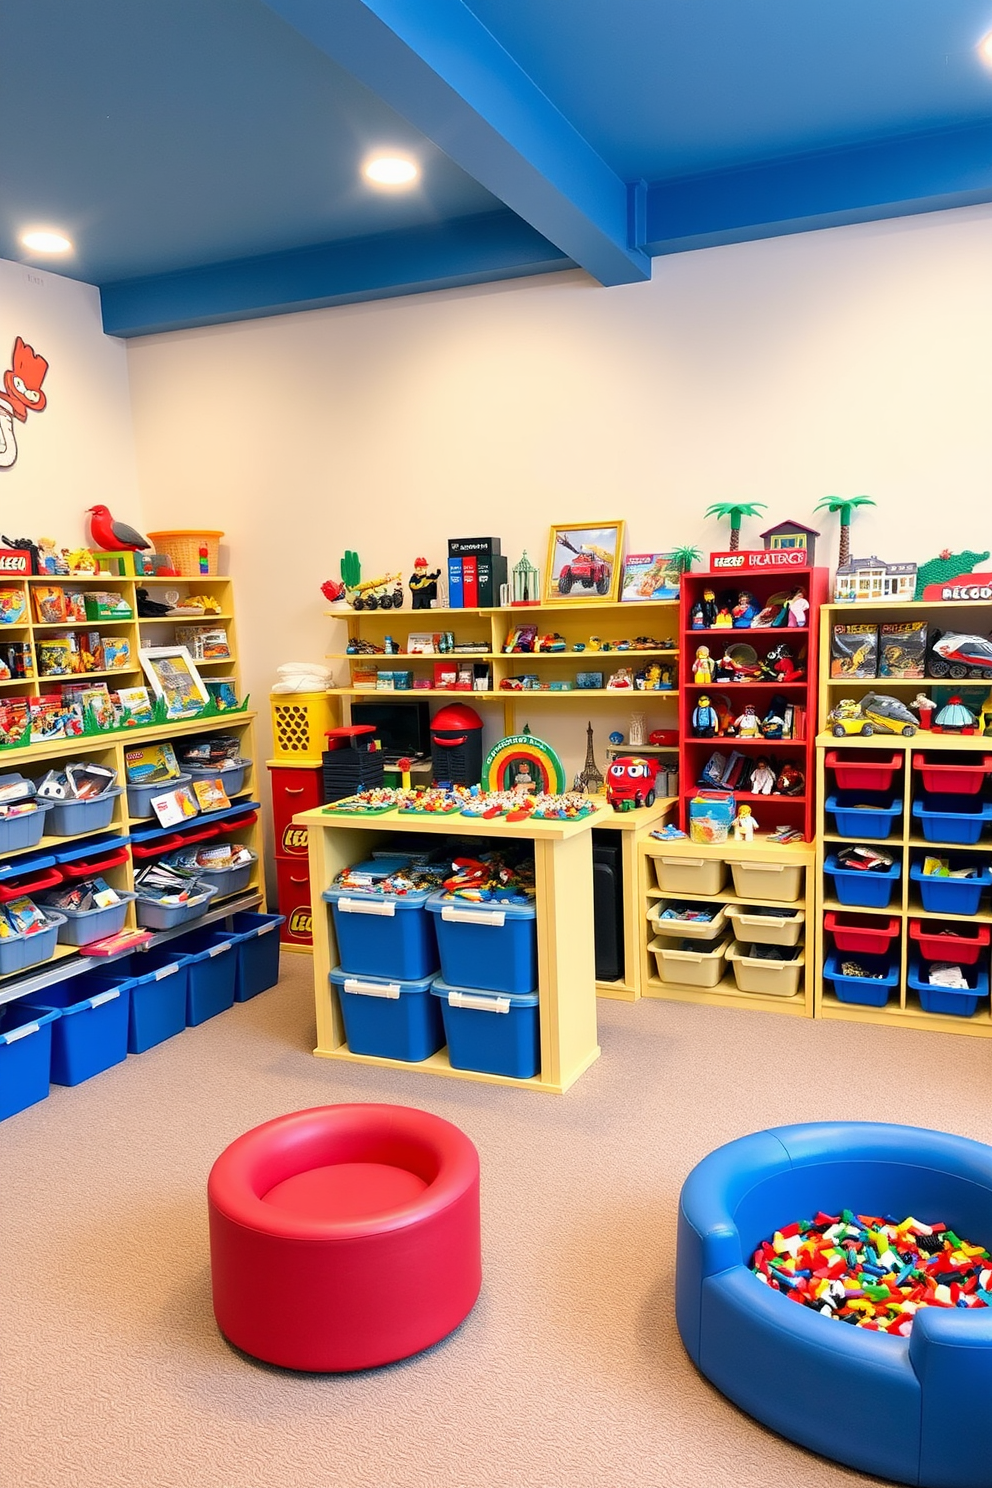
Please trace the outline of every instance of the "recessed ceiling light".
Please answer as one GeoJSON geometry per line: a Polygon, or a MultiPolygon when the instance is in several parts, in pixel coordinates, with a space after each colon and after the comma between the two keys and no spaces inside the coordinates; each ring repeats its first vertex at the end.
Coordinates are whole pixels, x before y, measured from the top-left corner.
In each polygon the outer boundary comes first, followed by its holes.
{"type": "Polygon", "coordinates": [[[982,60],[988,65],[992,66],[992,31],[989,31],[978,44],[977,51],[982,60]]]}
{"type": "Polygon", "coordinates": [[[378,185],[391,186],[403,186],[412,183],[419,175],[418,166],[411,159],[395,156],[377,156],[368,161],[364,167],[364,174],[369,180],[378,185]]]}
{"type": "Polygon", "coordinates": [[[61,233],[50,230],[34,230],[23,233],[21,241],[24,246],[34,252],[55,254],[71,251],[73,245],[69,239],[61,233]]]}

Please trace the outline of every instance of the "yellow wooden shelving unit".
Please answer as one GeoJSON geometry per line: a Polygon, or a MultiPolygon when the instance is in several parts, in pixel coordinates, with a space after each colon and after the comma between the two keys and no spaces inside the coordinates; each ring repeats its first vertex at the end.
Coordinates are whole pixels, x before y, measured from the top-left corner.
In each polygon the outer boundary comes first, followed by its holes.
{"type": "MultiPolygon", "coordinates": [[[[924,1012],[906,979],[910,957],[909,920],[992,925],[992,909],[986,896],[980,913],[971,917],[925,911],[920,901],[917,884],[909,878],[910,863],[925,852],[977,855],[992,863],[992,839],[986,838],[974,846],[930,842],[923,838],[911,813],[916,780],[913,756],[992,754],[992,738],[938,734],[922,729],[912,736],[884,735],[835,737],[827,715],[841,697],[860,697],[869,691],[893,694],[910,702],[916,694],[979,685],[975,681],[946,679],[834,678],[829,677],[831,628],[835,622],[881,623],[891,620],[921,619],[944,632],[950,629],[987,635],[992,625],[992,606],[978,602],[877,602],[825,605],[821,610],[820,680],[820,732],[817,737],[817,871],[819,911],[815,928],[816,1016],[829,1019],[935,1031],[975,1037],[992,1037],[992,1008],[988,1002],[972,1018],[924,1012]],[[877,909],[840,904],[824,874],[825,857],[839,846],[858,841],[836,833],[834,818],[825,811],[825,800],[834,788],[833,775],[826,767],[827,752],[837,749],[852,759],[882,752],[903,757],[892,795],[902,794],[903,809],[888,840],[872,843],[901,861],[901,876],[889,906],[877,909]],[[822,970],[828,950],[822,916],[831,912],[899,919],[899,984],[882,1009],[841,1002],[823,981],[822,970]]],[[[981,958],[987,971],[990,959],[987,949],[981,958]]]]}

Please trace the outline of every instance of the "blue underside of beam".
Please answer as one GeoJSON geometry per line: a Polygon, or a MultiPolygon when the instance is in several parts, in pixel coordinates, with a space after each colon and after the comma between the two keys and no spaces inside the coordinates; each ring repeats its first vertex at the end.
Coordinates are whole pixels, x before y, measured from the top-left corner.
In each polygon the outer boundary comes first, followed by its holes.
{"type": "Polygon", "coordinates": [[[617,176],[460,0],[443,0],[265,0],[271,9],[402,115],[496,197],[603,284],[632,283],[650,278],[650,261],[637,238],[631,238],[631,188],[617,176]]]}
{"type": "Polygon", "coordinates": [[[651,184],[648,188],[646,246],[652,256],[849,224],[977,204],[992,200],[992,125],[945,131],[779,161],[755,167],[651,184]]]}
{"type": "Polygon", "coordinates": [[[575,266],[571,260],[511,212],[496,212],[431,226],[104,285],[100,287],[104,332],[126,337],[255,318],[559,271],[575,266]]]}

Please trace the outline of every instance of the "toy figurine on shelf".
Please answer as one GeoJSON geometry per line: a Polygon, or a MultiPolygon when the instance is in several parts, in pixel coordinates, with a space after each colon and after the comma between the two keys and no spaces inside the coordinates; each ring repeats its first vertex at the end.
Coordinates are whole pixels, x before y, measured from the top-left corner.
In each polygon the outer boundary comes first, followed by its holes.
{"type": "Polygon", "coordinates": [[[789,796],[799,796],[803,794],[805,787],[805,777],[802,770],[791,764],[785,764],[780,771],[776,779],[775,786],[776,793],[789,796]]]}
{"type": "Polygon", "coordinates": [[[741,714],[734,720],[737,736],[741,738],[758,738],[761,733],[761,725],[753,705],[748,703],[741,714]]]}
{"type": "Polygon", "coordinates": [[[733,825],[734,841],[749,843],[753,842],[754,834],[759,825],[752,813],[751,808],[748,804],[742,803],[738,809],[733,825]]]}
{"type": "Polygon", "coordinates": [[[788,619],[787,623],[790,628],[805,628],[808,621],[809,603],[802,587],[798,586],[791,591],[787,603],[788,619]]]}
{"type": "Polygon", "coordinates": [[[750,789],[753,794],[764,795],[771,795],[775,782],[775,774],[770,765],[769,759],[765,756],[759,756],[751,776],[750,789]]]}
{"type": "Polygon", "coordinates": [[[780,707],[781,699],[776,698],[769,707],[760,723],[760,732],[762,737],[770,739],[780,739],[784,737],[785,725],[783,711],[780,707]]]}
{"type": "Polygon", "coordinates": [[[935,705],[933,700],[920,691],[909,706],[919,714],[921,730],[930,730],[935,705]]]}
{"type": "Polygon", "coordinates": [[[431,609],[437,598],[437,586],[441,572],[440,568],[429,573],[426,557],[415,558],[414,571],[407,583],[411,593],[413,610],[431,609]]]}
{"type": "Polygon", "coordinates": [[[701,738],[708,738],[713,737],[717,734],[719,721],[717,712],[711,704],[708,696],[704,694],[699,697],[692,714],[692,724],[693,736],[701,738]]]}
{"type": "Polygon", "coordinates": [[[977,730],[977,717],[962,701],[958,695],[953,695],[946,704],[934,714],[931,727],[934,733],[957,733],[965,735],[974,734],[977,730]]]}
{"type": "Polygon", "coordinates": [[[604,649],[602,639],[597,636],[591,636],[588,643],[588,650],[594,653],[599,652],[604,649]]]}
{"type": "Polygon", "coordinates": [[[617,730],[613,730],[608,737],[608,742],[614,746],[621,746],[624,742],[623,733],[617,730]]]}
{"type": "Polygon", "coordinates": [[[565,640],[559,633],[555,632],[539,637],[536,649],[541,653],[563,653],[567,648],[565,640]]]}
{"type": "Polygon", "coordinates": [[[622,667],[609,676],[606,684],[607,690],[633,690],[633,676],[630,668],[622,667]]]}
{"type": "Polygon", "coordinates": [[[721,606],[717,612],[714,622],[714,628],[720,629],[733,627],[733,616],[730,608],[726,606],[721,606]]]}
{"type": "Polygon", "coordinates": [[[733,628],[750,628],[760,608],[754,596],[749,591],[740,591],[737,602],[731,609],[733,628]]]}
{"type": "Polygon", "coordinates": [[[805,667],[795,662],[791,648],[785,641],[769,650],[762,664],[764,674],[768,680],[784,683],[798,682],[805,679],[805,667]]]}
{"type": "Polygon", "coordinates": [[[709,649],[705,646],[699,646],[696,651],[693,666],[693,682],[701,685],[708,685],[712,682],[714,668],[709,649]]]}
{"type": "Polygon", "coordinates": [[[98,565],[93,553],[89,548],[84,547],[69,551],[67,556],[68,566],[70,574],[91,576],[98,574],[98,565]]]}

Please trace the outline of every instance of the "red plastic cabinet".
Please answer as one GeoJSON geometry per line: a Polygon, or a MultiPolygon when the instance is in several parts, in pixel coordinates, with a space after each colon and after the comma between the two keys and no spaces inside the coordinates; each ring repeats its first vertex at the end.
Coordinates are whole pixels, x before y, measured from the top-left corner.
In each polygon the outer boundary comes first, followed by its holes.
{"type": "Polygon", "coordinates": [[[306,859],[308,848],[306,828],[292,826],[293,815],[318,807],[323,803],[322,768],[283,768],[275,767],[270,769],[276,856],[306,859]]]}
{"type": "Polygon", "coordinates": [[[280,929],[280,937],[283,943],[312,947],[312,917],[310,884],[307,858],[291,858],[276,856],[278,906],[279,912],[286,917],[280,929]]]}

